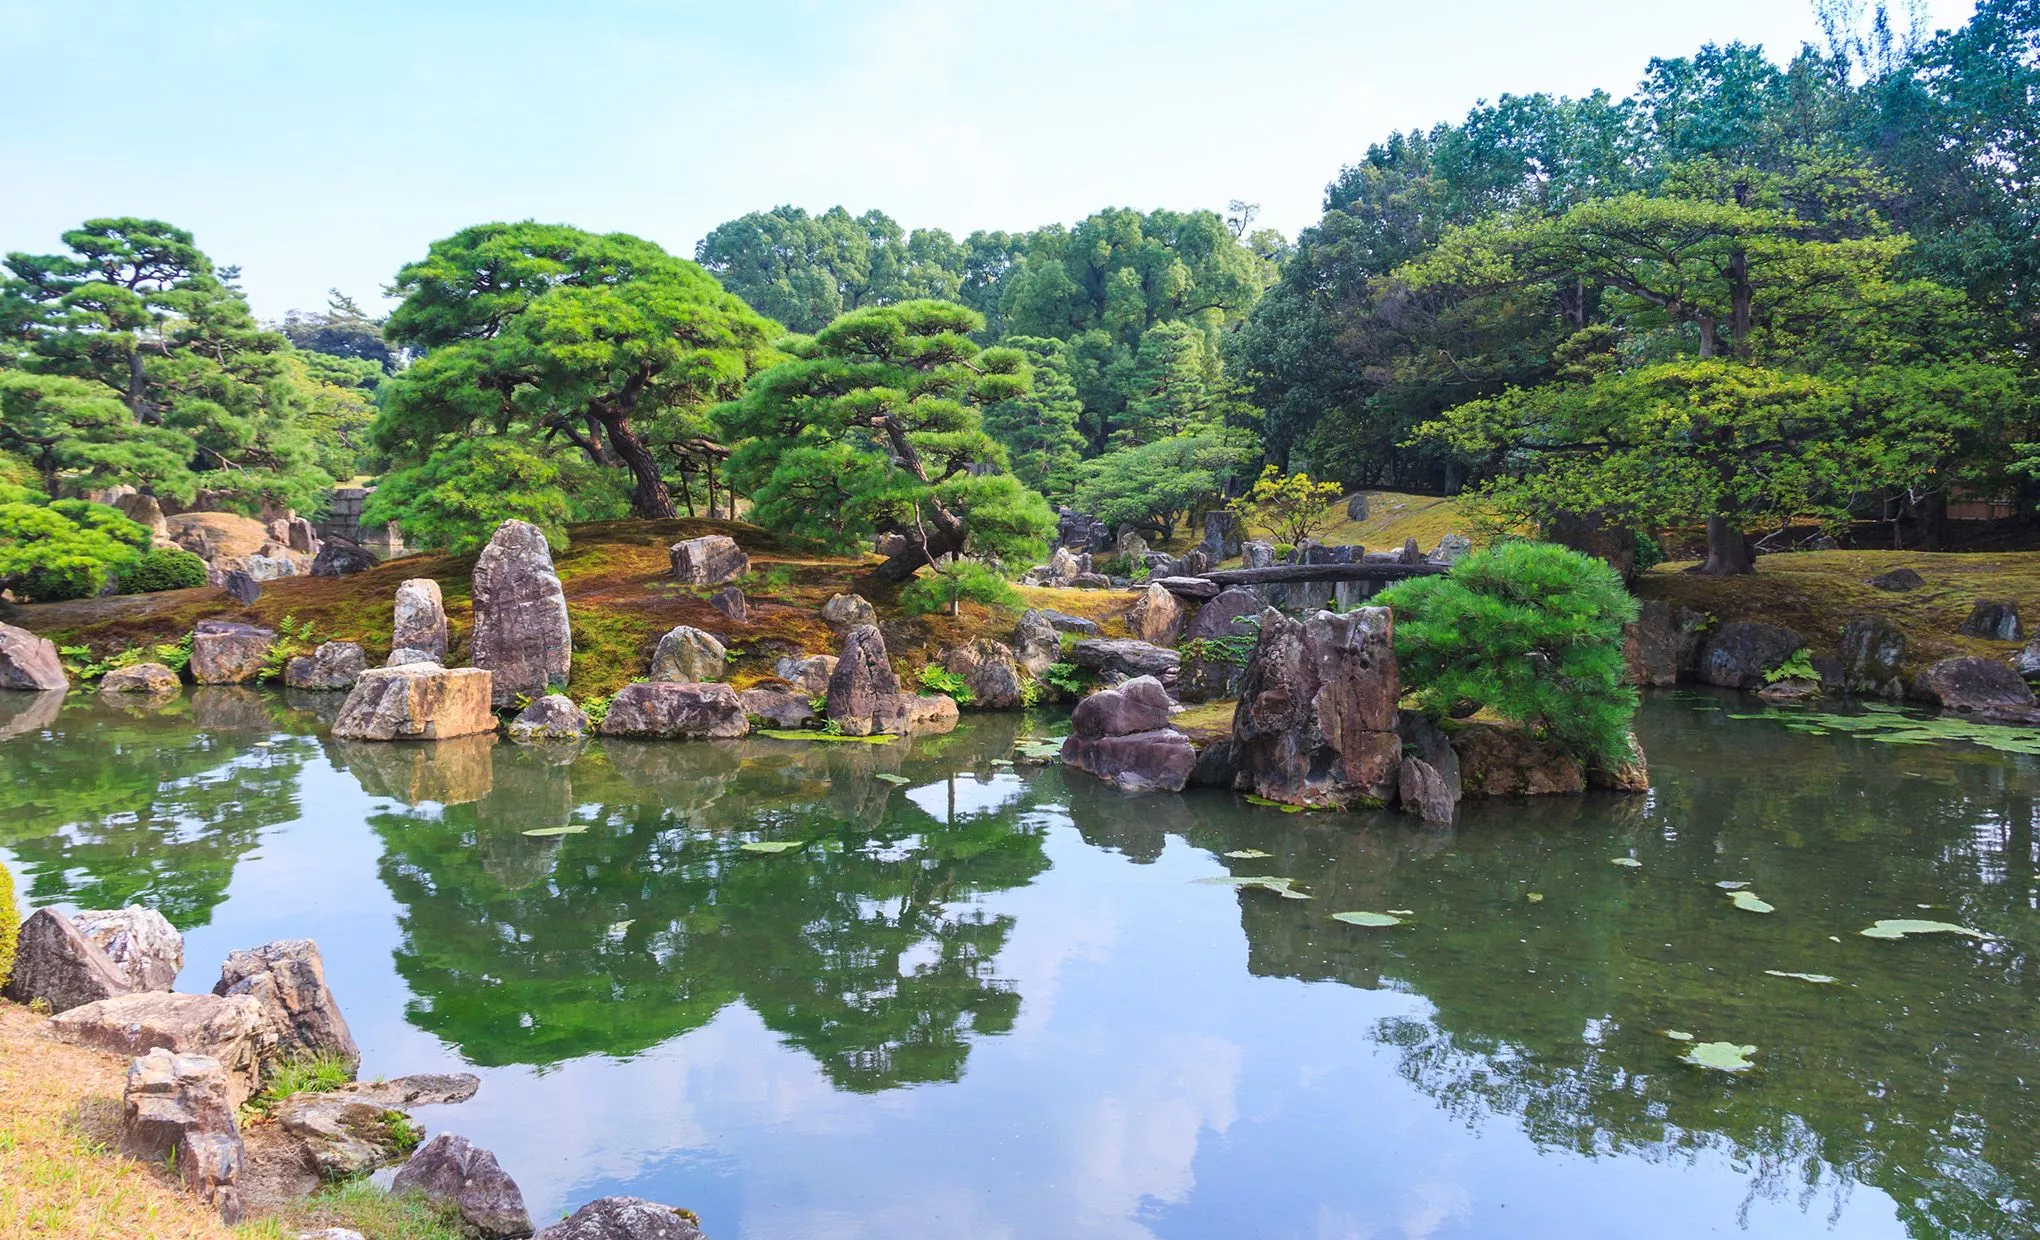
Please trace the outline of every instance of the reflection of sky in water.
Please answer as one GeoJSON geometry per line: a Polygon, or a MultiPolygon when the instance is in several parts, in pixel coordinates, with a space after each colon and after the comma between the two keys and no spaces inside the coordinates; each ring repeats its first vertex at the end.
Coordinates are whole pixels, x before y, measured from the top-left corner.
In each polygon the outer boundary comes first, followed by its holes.
{"type": "Polygon", "coordinates": [[[1026,781],[1013,774],[978,776],[960,773],[950,778],[906,790],[906,797],[925,812],[940,822],[952,824],[967,818],[989,815],[1019,799],[1027,791],[1026,781]]]}

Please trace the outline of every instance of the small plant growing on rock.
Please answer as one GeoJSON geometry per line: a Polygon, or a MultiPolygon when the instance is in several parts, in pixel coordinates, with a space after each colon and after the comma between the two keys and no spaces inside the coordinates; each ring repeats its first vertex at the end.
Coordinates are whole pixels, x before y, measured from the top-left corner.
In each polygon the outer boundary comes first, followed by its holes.
{"type": "Polygon", "coordinates": [[[922,669],[919,679],[921,686],[928,691],[950,697],[960,706],[969,705],[974,701],[974,693],[962,676],[950,672],[936,664],[929,664],[922,669]]]}
{"type": "Polygon", "coordinates": [[[1821,678],[1818,670],[1812,665],[1809,653],[1803,648],[1794,653],[1777,667],[1765,672],[1763,678],[1766,684],[1775,684],[1786,681],[1817,681],[1821,678]]]}
{"type": "Polygon", "coordinates": [[[1092,677],[1087,671],[1070,662],[1058,662],[1047,666],[1040,677],[1041,681],[1070,696],[1082,697],[1088,689],[1092,677]]]}

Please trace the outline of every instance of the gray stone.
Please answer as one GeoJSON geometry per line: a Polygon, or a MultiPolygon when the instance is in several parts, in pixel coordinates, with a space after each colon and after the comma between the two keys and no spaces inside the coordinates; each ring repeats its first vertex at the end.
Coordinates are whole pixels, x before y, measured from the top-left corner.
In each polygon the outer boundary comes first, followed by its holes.
{"type": "Polygon", "coordinates": [[[525,521],[503,521],[477,559],[472,580],[474,620],[472,664],[493,673],[492,700],[496,707],[513,706],[520,696],[535,698],[568,684],[572,641],[564,593],[542,531],[525,521]]]}
{"type": "Polygon", "coordinates": [[[1471,540],[1462,534],[1449,533],[1442,536],[1439,545],[1427,557],[1430,563],[1455,564],[1473,551],[1471,540]]]}
{"type": "Polygon", "coordinates": [[[443,663],[443,657],[424,649],[400,646],[392,649],[383,666],[390,668],[424,664],[439,665],[443,663]]]}
{"type": "Polygon", "coordinates": [[[2036,703],[2034,691],[2012,667],[1994,660],[1975,657],[1959,657],[1937,661],[1915,679],[1913,687],[1915,695],[1949,710],[1986,715],[2005,712],[2008,708],[2030,708],[2036,703]]]}
{"type": "Polygon", "coordinates": [[[612,698],[608,712],[598,730],[599,735],[664,739],[725,739],[741,737],[749,732],[749,724],[737,692],[725,683],[648,682],[628,684],[612,698]]]}
{"type": "Polygon", "coordinates": [[[1399,768],[1398,795],[1400,809],[1432,823],[1447,824],[1453,821],[1456,808],[1456,800],[1441,774],[1427,762],[1414,756],[1405,756],[1399,768]]]}
{"type": "Polygon", "coordinates": [[[135,664],[109,672],[100,682],[100,693],[114,695],[132,693],[153,694],[167,694],[177,692],[181,686],[181,681],[176,672],[161,663],[148,662],[135,664]]]}
{"type": "Polygon", "coordinates": [[[46,1004],[51,1011],[60,1013],[130,993],[132,988],[124,972],[102,950],[58,910],[46,908],[36,912],[19,926],[14,965],[0,994],[19,1004],[46,1004]]]}
{"type": "Polygon", "coordinates": [[[1181,660],[1177,651],[1137,640],[1093,638],[1077,642],[1069,650],[1069,660],[1079,666],[1117,677],[1152,676],[1166,684],[1174,682],[1181,660]]]}
{"type": "Polygon", "coordinates": [[[1958,631],[1963,635],[1993,641],[2014,642],[2023,640],[2023,631],[2016,602],[2004,600],[1978,601],[1958,631]]]}
{"type": "Polygon", "coordinates": [[[327,985],[320,951],[311,939],[278,940],[251,950],[231,951],[212,993],[223,998],[245,996],[259,1003],[277,1035],[279,1052],[285,1056],[328,1057],[345,1062],[351,1070],[359,1066],[361,1055],[335,999],[327,985]]]}
{"type": "Polygon", "coordinates": [[[1273,567],[1276,562],[1272,543],[1260,540],[1251,540],[1242,544],[1243,565],[1247,568],[1260,568],[1273,567]]]}
{"type": "Polygon", "coordinates": [[[133,1059],[126,1074],[123,1096],[122,1150],[130,1155],[147,1160],[168,1159],[185,1137],[193,1132],[239,1135],[226,1072],[217,1060],[201,1055],[175,1053],[164,1048],[154,1048],[133,1059]]]}
{"type": "Polygon", "coordinates": [[[1763,623],[1738,621],[1725,624],[1706,641],[1699,652],[1696,670],[1697,678],[1707,684],[1728,688],[1753,689],[1763,684],[1765,674],[1777,668],[1805,646],[1805,639],[1793,630],[1763,623]]]}
{"type": "Polygon", "coordinates": [[[1238,516],[1230,511],[1219,510],[1205,513],[1203,519],[1203,537],[1200,545],[1214,562],[1230,559],[1240,555],[1242,547],[1242,529],[1238,516]]]}
{"type": "Polygon", "coordinates": [[[401,1112],[358,1095],[345,1092],[296,1093],[273,1108],[271,1118],[279,1130],[294,1142],[301,1158],[324,1181],[354,1180],[397,1161],[404,1155],[390,1119],[401,1112]]]}
{"type": "Polygon", "coordinates": [[[184,965],[184,943],[181,935],[161,913],[138,905],[116,910],[87,910],[78,912],[71,920],[76,930],[100,948],[132,992],[170,991],[184,965]]]}
{"type": "Polygon", "coordinates": [[[837,667],[833,671],[828,688],[826,714],[848,735],[869,735],[901,732],[906,724],[907,707],[882,636],[876,626],[866,625],[852,629],[846,636],[837,667]]]}
{"type": "Polygon", "coordinates": [[[838,663],[836,656],[828,655],[785,656],[775,663],[775,675],[789,683],[797,691],[812,696],[819,696],[826,693],[829,679],[838,663]]]}
{"type": "Polygon", "coordinates": [[[2021,676],[2029,680],[2040,679],[2040,638],[2036,638],[2028,643],[2014,660],[2014,666],[2021,676]]]}
{"type": "Polygon", "coordinates": [[[711,534],[674,543],[668,548],[675,579],[683,584],[705,586],[726,584],[750,571],[750,558],[733,539],[725,535],[711,534]]]}
{"type": "Polygon", "coordinates": [[[988,710],[1012,710],[1024,705],[1025,689],[1020,666],[1014,650],[1001,642],[980,638],[942,652],[939,661],[945,670],[962,678],[970,692],[973,706],[988,710]]]}
{"type": "Polygon", "coordinates": [[[292,552],[315,557],[323,546],[322,540],[318,537],[312,522],[303,517],[293,515],[287,520],[284,541],[292,552]]]}
{"type": "Polygon", "coordinates": [[[1629,684],[1663,687],[1672,685],[1695,669],[1708,617],[1704,612],[1658,600],[1640,600],[1638,619],[1625,627],[1623,648],[1626,678],[1629,684]]]}
{"type": "Polygon", "coordinates": [[[822,619],[839,635],[847,635],[850,631],[863,626],[876,626],[878,622],[876,610],[869,601],[858,595],[849,593],[839,593],[831,597],[821,608],[822,619]]]}
{"type": "Polygon", "coordinates": [[[1084,572],[1077,575],[1068,582],[1072,588],[1083,589],[1104,589],[1127,584],[1126,578],[1116,579],[1094,572],[1084,572]]]}
{"type": "Polygon", "coordinates": [[[626,1197],[607,1197],[589,1203],[564,1220],[540,1231],[533,1240],[706,1240],[693,1213],[641,1199],[626,1197]]]}
{"type": "Polygon", "coordinates": [[[498,724],[491,708],[493,673],[477,668],[447,669],[435,663],[417,663],[362,671],[331,728],[333,738],[377,741],[438,740],[493,732],[498,724]]]}
{"type": "Polygon", "coordinates": [[[339,577],[367,571],[376,567],[379,563],[373,554],[359,544],[344,538],[336,536],[326,539],[317,553],[310,568],[310,575],[316,577],[339,577]]]}
{"type": "Polygon", "coordinates": [[[415,1106],[457,1104],[471,1099],[479,1091],[480,1077],[470,1073],[426,1073],[408,1075],[386,1080],[350,1083],[335,1091],[389,1108],[399,1110],[415,1106]]]}
{"type": "Polygon", "coordinates": [[[1178,792],[1185,787],[1197,763],[1197,752],[1186,736],[1172,728],[1120,735],[1086,736],[1073,733],[1063,742],[1062,762],[1131,793],[1178,792]]]}
{"type": "Polygon", "coordinates": [[[351,689],[367,667],[366,654],[359,644],[352,642],[326,642],[317,647],[312,656],[296,656],[286,664],[284,680],[287,687],[297,689],[334,691],[351,689]]]}
{"type": "Polygon", "coordinates": [[[1140,676],[1128,680],[1116,687],[1092,694],[1079,703],[1072,715],[1072,727],[1075,734],[1087,737],[1119,736],[1167,728],[1173,704],[1162,684],[1151,676],[1140,676]]]}
{"type": "Polygon", "coordinates": [[[448,626],[440,584],[433,578],[411,578],[400,583],[394,596],[392,642],[393,649],[419,651],[435,662],[445,662],[448,650],[448,626]]]}
{"type": "Polygon", "coordinates": [[[1136,564],[1141,563],[1150,551],[1148,543],[1137,531],[1127,530],[1119,534],[1115,543],[1115,554],[1136,564]]]}
{"type": "Polygon", "coordinates": [[[655,649],[650,668],[651,679],[656,682],[697,683],[720,681],[726,672],[726,647],[715,636],[697,628],[681,624],[662,636],[655,649]]]}
{"type": "Polygon", "coordinates": [[[1047,622],[1057,633],[1067,633],[1083,636],[1098,636],[1102,630],[1096,622],[1086,618],[1050,609],[1039,609],[1026,614],[1037,615],[1047,622]]]}
{"type": "Polygon", "coordinates": [[[194,680],[200,685],[237,684],[254,680],[262,669],[277,635],[273,630],[246,624],[202,619],[194,629],[189,667],[194,680]]]}
{"type": "Polygon", "coordinates": [[[1154,581],[1180,598],[1198,601],[1207,600],[1221,593],[1222,587],[1216,582],[1201,576],[1167,576],[1154,581]]]}
{"type": "Polygon", "coordinates": [[[1907,636],[1897,624],[1881,616],[1867,615],[1852,618],[1844,628],[1841,639],[1841,686],[1849,692],[1891,697],[1903,697],[1902,666],[1907,649],[1907,636]]]}
{"type": "Polygon", "coordinates": [[[1396,730],[1400,683],[1392,643],[1392,619],[1387,608],[1365,608],[1342,614],[1319,612],[1293,619],[1271,609],[1261,614],[1259,639],[1243,676],[1233,735],[1243,785],[1262,797],[1290,804],[1348,808],[1389,803],[1398,794],[1402,741],[1396,730]]]}
{"type": "Polygon", "coordinates": [[[244,568],[236,568],[225,573],[221,580],[221,588],[231,597],[244,606],[251,606],[259,600],[262,590],[260,582],[253,573],[244,568]]]}
{"type": "Polygon", "coordinates": [[[1868,580],[1868,584],[1876,588],[1891,592],[1905,592],[1923,588],[1926,584],[1925,579],[1915,570],[1905,567],[1900,567],[1874,577],[1868,580]]]}
{"type": "Polygon", "coordinates": [[[734,623],[747,624],[750,619],[750,609],[748,600],[742,590],[734,585],[728,585],[710,598],[710,606],[734,623]]]}
{"type": "Polygon", "coordinates": [[[491,1153],[454,1134],[440,1133],[420,1147],[396,1174],[390,1187],[393,1194],[419,1193],[432,1203],[452,1206],[471,1231],[488,1240],[528,1236],[534,1227],[520,1190],[491,1153]]]}
{"type": "Polygon", "coordinates": [[[49,1021],[49,1032],[63,1041],[129,1057],[140,1056],[157,1047],[181,1054],[202,1055],[216,1060],[226,1073],[230,1104],[237,1108],[259,1088],[265,1064],[274,1058],[278,1036],[260,1002],[247,994],[228,997],[155,992],[121,994],[58,1013],[49,1021]]]}
{"type": "Polygon", "coordinates": [[[1052,665],[1061,661],[1061,639],[1059,633],[1048,618],[1048,613],[1038,610],[1029,610],[1022,615],[1016,627],[1012,645],[1019,666],[1029,675],[1038,678],[1052,665]]]}
{"type": "Polygon", "coordinates": [[[947,696],[938,694],[907,695],[903,699],[905,715],[901,730],[905,735],[924,735],[945,733],[953,730],[960,722],[960,712],[957,703],[947,696]]]}
{"type": "Polygon", "coordinates": [[[1159,583],[1151,583],[1134,605],[1128,616],[1128,626],[1137,639],[1160,646],[1174,646],[1182,637],[1187,618],[1185,608],[1168,588],[1159,583]]]}
{"type": "Polygon", "coordinates": [[[738,692],[739,701],[746,715],[761,720],[775,729],[798,729],[817,716],[811,700],[814,695],[802,692],[791,692],[759,687],[755,687],[738,692]]]}
{"type": "Polygon", "coordinates": [[[549,694],[532,703],[508,726],[507,733],[512,741],[524,743],[580,739],[589,731],[589,719],[585,712],[565,695],[549,694]]]}
{"type": "Polygon", "coordinates": [[[1345,507],[1348,520],[1355,521],[1364,521],[1368,519],[1370,513],[1368,496],[1364,493],[1356,493],[1346,498],[1345,507]]]}

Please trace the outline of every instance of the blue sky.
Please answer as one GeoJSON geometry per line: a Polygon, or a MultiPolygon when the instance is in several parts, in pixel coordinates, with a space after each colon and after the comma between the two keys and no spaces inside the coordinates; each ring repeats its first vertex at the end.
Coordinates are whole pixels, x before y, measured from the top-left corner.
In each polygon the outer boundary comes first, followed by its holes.
{"type": "MultiPolygon", "coordinates": [[[[433,239],[480,220],[527,217],[645,235],[684,255],[718,221],[780,203],[884,209],[907,226],[1024,229],[1112,205],[1222,208],[1233,197],[1263,204],[1262,222],[1292,233],[1315,218],[1325,182],[1387,132],[1461,116],[1476,100],[1506,93],[1627,91],[1653,55],[1684,55],[1708,40],[1759,42],[1781,59],[1818,32],[1806,0],[1712,0],[1706,5],[1641,4],[1633,0],[1363,0],[1218,4],[1195,0],[1031,0],[1027,3],[618,0],[547,4],[466,0],[150,4],[124,0],[0,0],[0,250],[51,251],[61,230],[93,215],[148,214],[186,226],[221,263],[238,263],[258,314],[320,305],[332,285],[375,305],[379,288],[433,239]]],[[[1926,0],[1930,25],[1958,25],[1971,0],[1926,0]]]]}

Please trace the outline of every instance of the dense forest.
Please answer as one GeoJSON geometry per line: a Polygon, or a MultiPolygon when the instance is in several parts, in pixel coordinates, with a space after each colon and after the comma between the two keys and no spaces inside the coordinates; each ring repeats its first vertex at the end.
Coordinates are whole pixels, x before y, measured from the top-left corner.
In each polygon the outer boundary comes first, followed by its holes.
{"type": "Polygon", "coordinates": [[[1505,96],[1428,130],[1392,134],[1342,169],[1326,190],[1322,217],[1293,240],[1257,226],[1253,204],[1187,211],[1113,208],[1025,233],[908,229],[880,210],[775,208],[716,226],[687,260],[643,239],[526,222],[463,229],[394,274],[386,318],[346,300],[258,324],[226,268],[174,225],[138,217],[88,220],[49,254],[9,253],[0,293],[0,579],[33,598],[115,589],[149,547],[146,532],[89,497],[125,484],[179,507],[316,513],[336,480],[374,477],[369,519],[399,522],[413,544],[460,549],[512,514],[561,539],[576,520],[737,513],[837,548],[887,534],[896,578],[947,555],[1015,573],[1039,554],[1058,503],[1161,536],[1274,467],[1343,485],[1463,494],[1490,529],[1706,532],[1706,569],[1748,572],[1754,534],[1883,520],[1909,545],[1938,546],[1950,500],[2040,501],[2035,352],[2040,325],[2040,0],[1983,0],[1965,26],[1929,36],[1827,0],[1824,41],[1782,62],[1739,43],[1655,61],[1627,96],[1505,96]]]}

